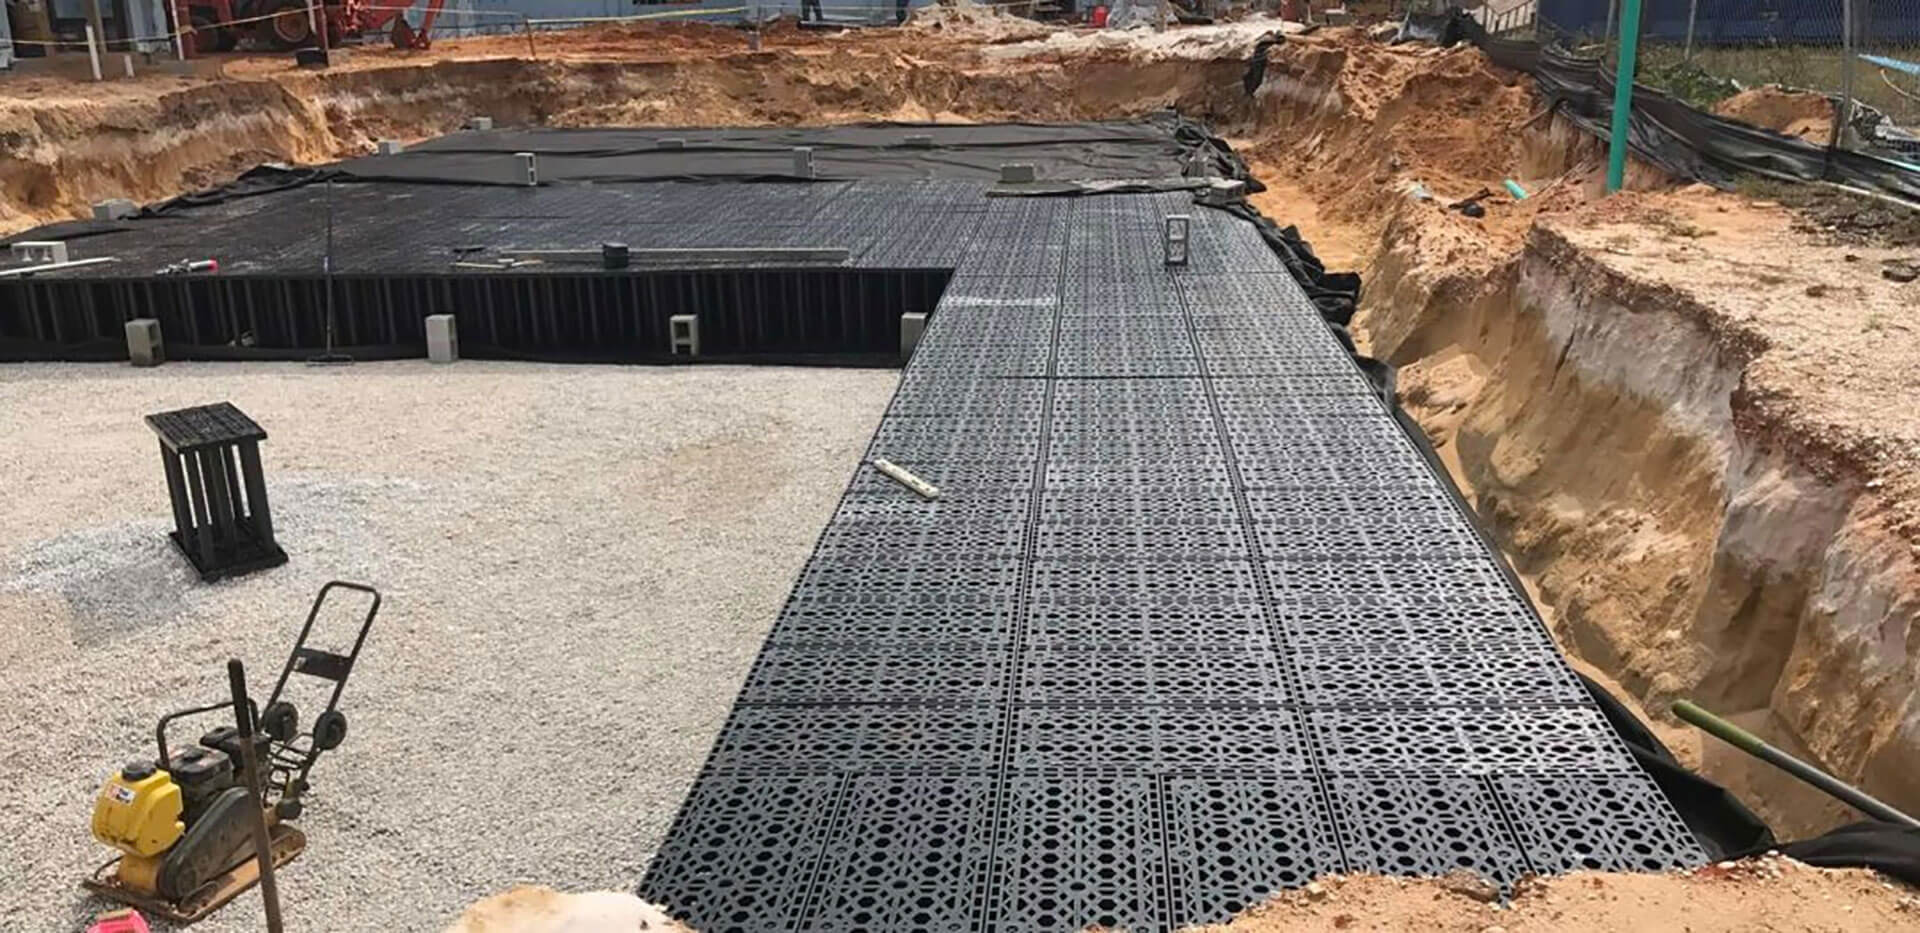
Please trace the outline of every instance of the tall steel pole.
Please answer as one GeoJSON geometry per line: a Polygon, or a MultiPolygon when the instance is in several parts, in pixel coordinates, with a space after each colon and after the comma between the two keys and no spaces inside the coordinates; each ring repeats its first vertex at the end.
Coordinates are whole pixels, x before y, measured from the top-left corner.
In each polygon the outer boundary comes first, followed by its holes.
{"type": "Polygon", "coordinates": [[[1642,8],[1642,0],[1624,0],[1620,29],[1620,42],[1614,77],[1615,83],[1607,181],[1607,193],[1619,192],[1623,185],[1628,153],[1628,130],[1631,111],[1642,8]]]}
{"type": "Polygon", "coordinates": [[[1842,143],[1846,126],[1850,124],[1854,103],[1853,78],[1856,55],[1855,34],[1854,0],[1842,0],[1843,20],[1842,98],[1830,145],[1837,147],[1842,143]]]}
{"type": "Polygon", "coordinates": [[[1697,17],[1698,0],[1690,0],[1684,51],[1684,59],[1687,62],[1691,63],[1697,17]]]}

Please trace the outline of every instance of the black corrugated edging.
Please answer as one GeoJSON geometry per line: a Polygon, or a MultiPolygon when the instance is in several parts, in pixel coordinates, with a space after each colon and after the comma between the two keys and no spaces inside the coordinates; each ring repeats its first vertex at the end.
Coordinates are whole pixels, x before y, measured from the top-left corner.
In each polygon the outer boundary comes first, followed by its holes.
{"type": "Polygon", "coordinates": [[[875,366],[898,362],[900,314],[932,312],[951,275],[948,270],[833,267],[785,269],[635,270],[469,276],[188,276],[112,281],[13,279],[0,284],[0,360],[125,360],[124,325],[132,317],[151,317],[161,322],[170,358],[186,360],[306,359],[332,339],[361,360],[420,357],[426,348],[425,317],[441,312],[456,317],[465,357],[567,362],[672,362],[668,334],[673,314],[702,314],[700,359],[707,362],[752,361],[771,364],[875,366]]]}

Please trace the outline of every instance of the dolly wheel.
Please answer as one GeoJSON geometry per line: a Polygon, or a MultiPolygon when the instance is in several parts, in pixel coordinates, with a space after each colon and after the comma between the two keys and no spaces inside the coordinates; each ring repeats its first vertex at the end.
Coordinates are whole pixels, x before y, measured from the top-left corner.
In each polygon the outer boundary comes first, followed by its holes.
{"type": "Polygon", "coordinates": [[[286,701],[277,701],[271,704],[260,714],[260,729],[277,742],[288,742],[298,733],[298,714],[293,704],[286,701]]]}
{"type": "Polygon", "coordinates": [[[319,750],[330,750],[336,748],[343,742],[347,732],[347,721],[345,715],[335,710],[327,710],[317,718],[314,725],[313,740],[315,748],[319,750]]]}

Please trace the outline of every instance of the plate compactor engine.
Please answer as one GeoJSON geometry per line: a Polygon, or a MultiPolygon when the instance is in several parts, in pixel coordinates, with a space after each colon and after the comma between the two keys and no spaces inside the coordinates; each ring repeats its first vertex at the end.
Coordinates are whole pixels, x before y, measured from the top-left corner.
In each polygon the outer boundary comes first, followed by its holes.
{"type": "Polygon", "coordinates": [[[301,815],[310,770],[323,752],[339,747],[347,735],[346,717],[338,708],[339,699],[379,607],[380,595],[371,587],[335,581],[323,586],[265,707],[257,708],[247,699],[253,755],[247,755],[240,727],[223,725],[203,734],[196,745],[175,749],[168,742],[168,726],[184,718],[235,709],[239,699],[168,713],[156,725],[157,760],[130,762],[107,780],[95,801],[91,826],[94,837],[122,853],[82,882],[89,889],[184,924],[200,919],[259,881],[254,831],[260,820],[242,763],[256,761],[262,785],[260,798],[275,866],[291,860],[305,848],[305,837],[291,822],[301,815]],[[371,598],[349,652],[340,654],[307,647],[315,622],[330,593],[340,589],[362,592],[371,598]],[[303,733],[298,709],[282,696],[294,673],[332,682],[327,704],[303,733]]]}

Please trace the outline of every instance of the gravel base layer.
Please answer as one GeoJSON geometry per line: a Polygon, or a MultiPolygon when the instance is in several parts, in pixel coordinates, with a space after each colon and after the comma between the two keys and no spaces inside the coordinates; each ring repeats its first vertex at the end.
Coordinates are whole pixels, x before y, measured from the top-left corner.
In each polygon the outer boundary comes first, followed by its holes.
{"type": "MultiPolygon", "coordinates": [[[[153,371],[98,365],[0,366],[0,683],[0,826],[0,930],[77,930],[107,903],[84,895],[75,882],[112,853],[91,839],[87,822],[99,783],[123,762],[152,756],[152,725],[163,712],[222,698],[227,657],[240,657],[264,697],[320,584],[337,577],[377,585],[386,601],[341,704],[351,723],[347,742],[318,763],[304,825],[310,848],[280,876],[289,930],[437,930],[474,900],[524,880],[574,890],[635,885],[704,757],[757,650],[892,394],[897,372],[825,369],[573,367],[465,362],[448,368],[409,362],[317,369],[285,364],[172,364],[153,371]],[[163,538],[171,525],[157,445],[142,414],[229,399],[266,428],[265,473],[286,566],[230,581],[203,585],[163,538]]],[[[260,899],[252,892],[193,928],[211,933],[262,928],[260,899]]],[[[346,612],[321,619],[323,646],[352,637],[346,612]]],[[[296,697],[304,725],[324,702],[317,680],[296,697]]]]}

